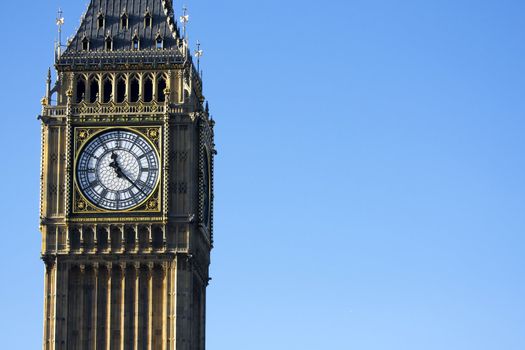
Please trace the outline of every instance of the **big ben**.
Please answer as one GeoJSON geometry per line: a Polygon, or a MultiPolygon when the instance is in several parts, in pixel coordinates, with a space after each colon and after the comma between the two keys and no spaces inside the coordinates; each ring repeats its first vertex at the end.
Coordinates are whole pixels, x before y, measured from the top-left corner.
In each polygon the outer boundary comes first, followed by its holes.
{"type": "Polygon", "coordinates": [[[203,95],[201,77],[183,32],[177,23],[172,0],[91,0],[76,33],[68,42],[64,50],[58,49],[55,62],[56,78],[53,82],[49,73],[40,117],[42,132],[41,220],[42,256],[45,265],[44,350],[200,350],[205,349],[206,291],[209,280],[210,251],[213,245],[213,215],[214,123],[209,114],[208,104],[203,95]]]}

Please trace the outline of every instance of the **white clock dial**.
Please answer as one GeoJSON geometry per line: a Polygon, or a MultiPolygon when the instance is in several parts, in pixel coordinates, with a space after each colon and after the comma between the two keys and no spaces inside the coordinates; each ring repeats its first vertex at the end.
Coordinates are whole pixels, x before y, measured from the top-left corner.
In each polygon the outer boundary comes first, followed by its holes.
{"type": "Polygon", "coordinates": [[[159,178],[159,163],[158,156],[152,145],[143,137],[133,132],[122,130],[113,130],[95,136],[82,150],[78,159],[76,173],[79,186],[84,196],[97,207],[110,210],[126,210],[138,206],[148,198],[156,188],[159,178]]]}

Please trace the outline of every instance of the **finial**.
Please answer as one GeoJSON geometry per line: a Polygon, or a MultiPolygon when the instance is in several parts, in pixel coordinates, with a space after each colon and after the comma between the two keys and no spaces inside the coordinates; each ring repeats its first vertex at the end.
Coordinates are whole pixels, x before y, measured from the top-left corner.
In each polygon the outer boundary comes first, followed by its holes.
{"type": "Polygon", "coordinates": [[[63,11],[59,8],[57,15],[56,22],[57,27],[58,25],[58,41],[57,41],[55,50],[56,60],[60,59],[62,46],[62,26],[64,25],[65,21],[64,17],[63,16],[63,11]]]}
{"type": "Polygon", "coordinates": [[[189,17],[188,10],[186,6],[183,6],[183,14],[184,15],[180,16],[180,22],[182,23],[183,27],[183,39],[186,39],[186,28],[187,24],[189,21],[189,17]]]}
{"type": "Polygon", "coordinates": [[[197,43],[197,48],[194,53],[196,58],[197,58],[197,71],[200,75],[200,59],[203,55],[204,52],[203,51],[201,48],[201,45],[199,41],[197,43]]]}
{"type": "Polygon", "coordinates": [[[46,105],[49,104],[51,96],[51,81],[52,83],[51,76],[51,68],[48,68],[48,70],[46,82],[46,86],[45,103],[46,105]]]}

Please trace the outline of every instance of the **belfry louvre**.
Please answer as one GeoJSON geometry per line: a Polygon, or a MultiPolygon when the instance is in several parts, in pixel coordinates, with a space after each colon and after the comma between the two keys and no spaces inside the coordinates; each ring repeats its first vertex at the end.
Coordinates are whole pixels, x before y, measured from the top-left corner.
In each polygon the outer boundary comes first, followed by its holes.
{"type": "MultiPolygon", "coordinates": [[[[213,246],[213,216],[214,124],[202,91],[202,81],[182,30],[177,23],[171,0],[91,0],[77,32],[64,48],[58,46],[55,60],[56,80],[49,71],[40,117],[42,133],[41,209],[42,257],[45,264],[44,350],[138,349],[159,350],[205,350],[206,290],[209,280],[210,252],[213,246]]],[[[180,14],[183,23],[188,20],[185,14],[180,14]]]]}

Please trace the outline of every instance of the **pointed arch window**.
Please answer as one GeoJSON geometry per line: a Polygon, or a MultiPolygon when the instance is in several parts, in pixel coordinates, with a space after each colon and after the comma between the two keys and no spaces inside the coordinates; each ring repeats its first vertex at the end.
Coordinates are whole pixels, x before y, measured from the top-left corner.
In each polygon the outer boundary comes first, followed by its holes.
{"type": "Polygon", "coordinates": [[[120,21],[121,25],[121,29],[125,30],[128,29],[129,22],[129,18],[126,12],[123,12],[123,15],[122,13],[120,21]]]}
{"type": "Polygon", "coordinates": [[[76,103],[80,103],[81,102],[85,99],[86,87],[86,83],[84,79],[85,78],[79,78],[77,82],[76,89],[76,103]]]}
{"type": "Polygon", "coordinates": [[[159,49],[163,49],[164,47],[164,41],[160,33],[158,33],[155,40],[156,44],[156,48],[159,49]]]}
{"type": "Polygon", "coordinates": [[[131,80],[130,89],[130,102],[135,103],[139,101],[140,93],[140,87],[139,80],[135,77],[131,80]]]}
{"type": "Polygon", "coordinates": [[[153,98],[153,84],[152,80],[149,76],[145,78],[144,83],[144,87],[143,98],[144,102],[152,102],[153,98]]]}
{"type": "Polygon", "coordinates": [[[126,82],[124,78],[122,77],[121,76],[117,82],[117,87],[116,85],[117,90],[116,95],[117,95],[116,102],[118,103],[122,103],[125,101],[126,97],[126,82]]]}
{"type": "Polygon", "coordinates": [[[83,39],[82,40],[82,50],[84,51],[88,51],[90,46],[90,43],[88,38],[84,35],[83,39]]]}
{"type": "Polygon", "coordinates": [[[90,94],[89,99],[90,103],[94,103],[98,101],[99,99],[99,91],[100,87],[98,79],[92,79],[90,83],[90,94]]]}
{"type": "Polygon", "coordinates": [[[150,11],[149,9],[149,7],[144,15],[144,27],[147,28],[151,28],[152,26],[152,16],[150,11]]]}
{"type": "Polygon", "coordinates": [[[103,13],[101,12],[99,12],[97,18],[98,29],[104,28],[105,26],[105,17],[103,13]]]}
{"type": "Polygon", "coordinates": [[[105,47],[106,51],[112,51],[113,49],[113,40],[111,36],[109,35],[108,35],[105,40],[105,47]]]}
{"type": "Polygon", "coordinates": [[[112,81],[111,81],[109,77],[107,77],[104,79],[103,86],[103,103],[109,103],[111,100],[113,93],[112,89],[113,89],[112,81]]]}
{"type": "Polygon", "coordinates": [[[140,48],[140,41],[137,33],[135,31],[135,33],[132,39],[132,49],[135,50],[139,50],[140,48]]]}
{"type": "Polygon", "coordinates": [[[165,93],[165,91],[167,87],[166,81],[164,77],[160,77],[157,82],[157,98],[158,102],[165,102],[166,98],[165,93]]]}

